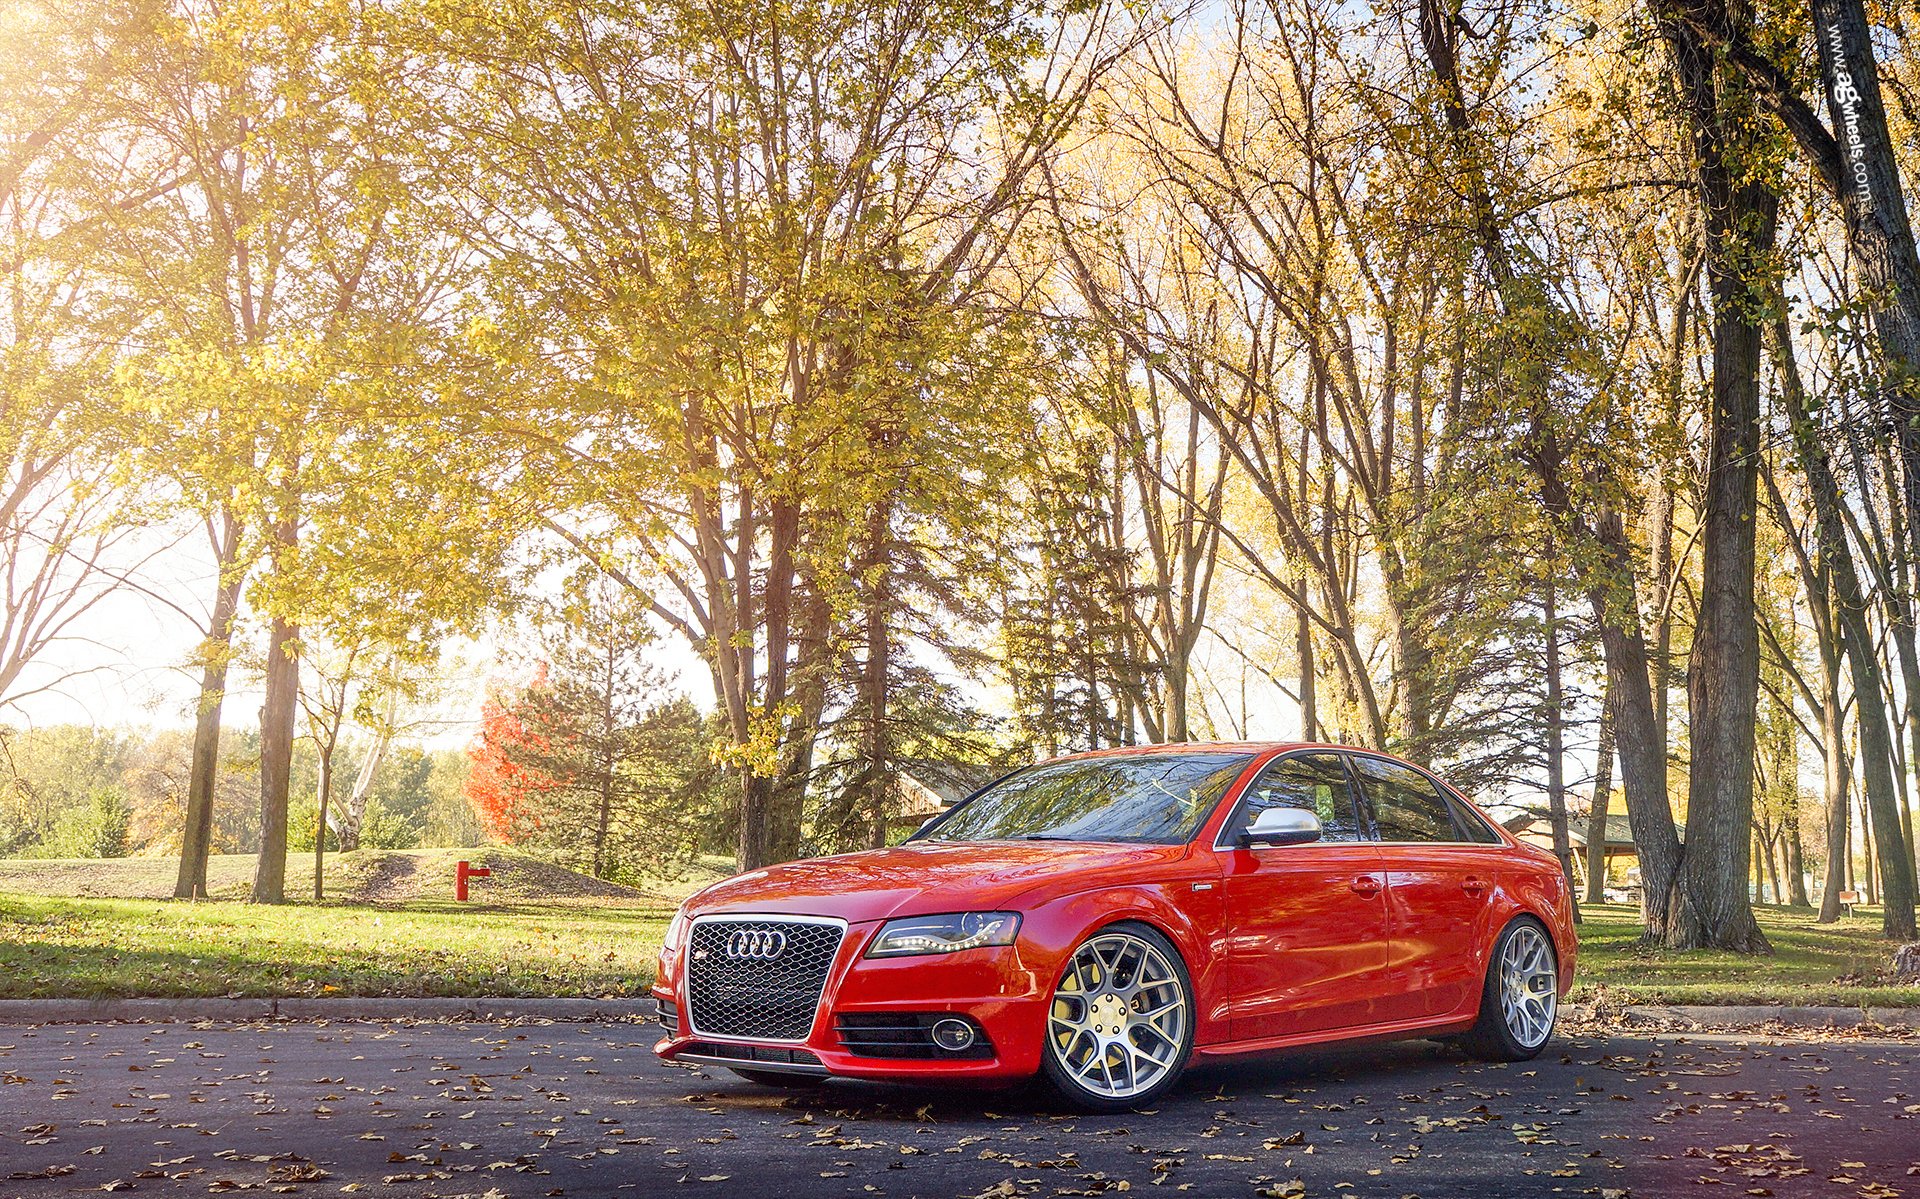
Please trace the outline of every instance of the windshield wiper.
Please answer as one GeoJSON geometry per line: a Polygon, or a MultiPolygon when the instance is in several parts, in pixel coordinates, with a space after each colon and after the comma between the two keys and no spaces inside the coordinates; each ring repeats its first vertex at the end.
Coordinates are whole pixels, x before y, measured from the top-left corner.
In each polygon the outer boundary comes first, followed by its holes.
{"type": "Polygon", "coordinates": [[[1074,841],[1081,840],[1081,838],[1057,834],[1045,833],[1031,833],[1022,835],[1019,839],[1029,841],[1074,841]]]}

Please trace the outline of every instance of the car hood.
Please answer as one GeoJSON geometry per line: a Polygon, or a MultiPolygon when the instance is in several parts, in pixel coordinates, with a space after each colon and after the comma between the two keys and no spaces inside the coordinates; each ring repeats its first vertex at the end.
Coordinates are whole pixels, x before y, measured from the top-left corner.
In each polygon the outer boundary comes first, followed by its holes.
{"type": "Polygon", "coordinates": [[[919,841],[896,847],[791,862],[742,873],[706,888],[689,899],[685,910],[690,917],[731,911],[832,916],[856,923],[899,916],[970,910],[1019,910],[1026,904],[1119,881],[1143,881],[1141,871],[1185,858],[1188,846],[1047,842],[959,842],[919,841]]]}

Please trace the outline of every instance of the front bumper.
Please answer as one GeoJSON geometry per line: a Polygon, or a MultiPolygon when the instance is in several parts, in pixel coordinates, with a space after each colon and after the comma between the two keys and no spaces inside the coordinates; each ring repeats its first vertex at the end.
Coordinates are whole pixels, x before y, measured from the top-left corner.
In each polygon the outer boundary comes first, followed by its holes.
{"type": "Polygon", "coordinates": [[[664,952],[653,996],[674,1008],[666,1036],[653,1047],[661,1059],[806,1075],[882,1080],[949,1080],[1029,1077],[1040,1069],[1043,1028],[1049,985],[1023,956],[1021,945],[976,948],[943,955],[867,958],[862,955],[883,922],[851,923],[829,971],[811,1029],[802,1041],[763,1040],[698,1033],[692,1026],[679,952],[664,952]],[[884,1057],[851,1050],[836,1026],[838,1016],[955,1015],[972,1020],[984,1034],[991,1054],[884,1057]]]}

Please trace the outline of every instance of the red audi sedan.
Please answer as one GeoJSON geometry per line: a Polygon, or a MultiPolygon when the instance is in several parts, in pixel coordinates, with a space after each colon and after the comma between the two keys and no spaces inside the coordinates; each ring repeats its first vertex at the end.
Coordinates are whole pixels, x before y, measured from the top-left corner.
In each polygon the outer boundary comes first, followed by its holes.
{"type": "Polygon", "coordinates": [[[1172,1087],[1190,1060],[1366,1037],[1454,1037],[1469,1053],[1506,1061],[1534,1057],[1549,1039],[1576,957],[1568,889],[1552,855],[1517,842],[1434,774],[1384,754],[1319,744],[1156,746],[1080,754],[1015,771],[935,818],[899,847],[782,864],[731,877],[689,898],[668,927],[654,990],[667,1035],[655,1048],[662,1058],[722,1066],[754,1082],[784,1086],[827,1077],[926,1082],[1046,1076],[1068,1099],[1095,1111],[1144,1106],[1172,1087]]]}

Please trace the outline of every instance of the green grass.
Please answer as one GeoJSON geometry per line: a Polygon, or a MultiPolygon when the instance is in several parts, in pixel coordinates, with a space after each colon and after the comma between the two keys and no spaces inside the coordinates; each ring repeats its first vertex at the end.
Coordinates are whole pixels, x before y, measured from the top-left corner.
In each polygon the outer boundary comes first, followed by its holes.
{"type": "Polygon", "coordinates": [[[1894,944],[1879,937],[1879,911],[1864,908],[1832,925],[1817,925],[1810,910],[1768,906],[1757,907],[1756,914],[1775,951],[1771,956],[1750,956],[1721,951],[1670,952],[1641,948],[1637,908],[1619,905],[1587,905],[1583,910],[1577,976],[1572,1001],[1606,1004],[1773,1004],[1870,1006],[1920,1006],[1920,986],[1894,984],[1888,976],[1894,944]]]}
{"type": "Polygon", "coordinates": [[[727,872],[725,862],[707,859],[624,887],[603,883],[509,851],[482,848],[398,852],[364,851],[328,859],[328,902],[313,903],[311,858],[290,858],[287,893],[300,902],[270,908],[237,901],[248,892],[254,865],[252,856],[216,856],[208,871],[213,900],[170,901],[176,863],[167,859],[0,861],[0,998],[392,996],[632,996],[646,993],[667,921],[680,898],[727,872]],[[494,868],[493,878],[473,882],[473,903],[452,902],[452,866],[462,858],[494,868]]]}
{"type": "Polygon", "coordinates": [[[229,901],[176,902],[0,894],[0,998],[66,997],[79,998],[226,996],[627,996],[644,994],[653,977],[654,959],[670,910],[605,905],[522,905],[488,908],[432,900],[381,908],[341,904],[264,907],[229,901]]]}
{"type": "MultiPolygon", "coordinates": [[[[0,998],[391,996],[632,996],[645,994],[672,904],[722,871],[716,860],[642,882],[642,889],[612,888],[497,849],[345,854],[329,864],[329,888],[342,899],[263,908],[224,898],[196,902],[107,897],[106,888],[159,897],[171,891],[172,863],[155,859],[108,862],[0,862],[0,998]],[[449,871],[459,857],[494,864],[496,878],[475,884],[477,903],[451,903],[449,871]]],[[[1920,988],[1893,984],[1886,976],[1893,947],[1878,936],[1878,914],[1870,911],[1821,927],[1807,911],[1763,906],[1758,914],[1777,952],[1768,958],[1709,952],[1678,954],[1642,949],[1635,909],[1605,904],[1586,909],[1574,1001],[1603,1004],[1817,1004],[1920,1007],[1920,988]]],[[[251,858],[217,859],[214,877],[216,894],[241,895],[252,868],[251,858]]],[[[311,887],[310,865],[304,879],[290,879],[290,893],[311,887]]]]}
{"type": "MultiPolygon", "coordinates": [[[[117,898],[167,898],[173,894],[178,860],[171,858],[121,858],[117,859],[24,859],[0,860],[0,890],[36,895],[117,898]]],[[[254,855],[213,855],[209,860],[208,887],[216,897],[243,897],[250,885],[256,860],[254,855]]],[[[330,889],[358,889],[374,855],[348,855],[327,865],[330,889]]],[[[289,857],[287,887],[289,894],[310,895],[312,888],[312,858],[307,855],[289,857]]]]}

